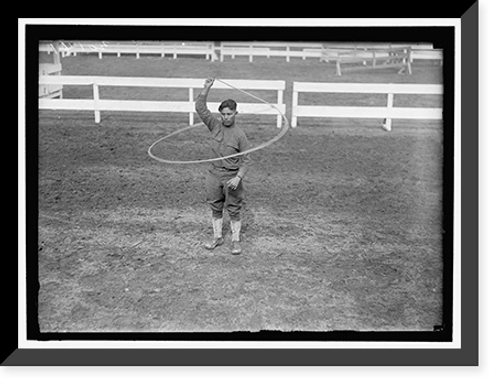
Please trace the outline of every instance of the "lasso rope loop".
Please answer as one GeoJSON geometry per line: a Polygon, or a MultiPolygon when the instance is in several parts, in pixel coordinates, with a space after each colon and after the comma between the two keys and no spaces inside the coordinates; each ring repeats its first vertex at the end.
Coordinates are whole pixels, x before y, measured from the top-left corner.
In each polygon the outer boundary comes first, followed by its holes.
{"type": "Polygon", "coordinates": [[[148,155],[159,162],[173,164],[191,164],[204,163],[227,159],[236,157],[260,150],[274,143],[284,136],[289,131],[289,122],[284,113],[283,113],[274,105],[246,91],[240,89],[220,79],[214,79],[234,89],[250,96],[268,105],[279,113],[284,120],[284,124],[282,130],[272,139],[260,145],[245,151],[224,157],[208,159],[183,161],[173,160],[167,160],[153,155],[152,150],[154,146],[166,139],[185,131],[199,126],[204,125],[202,122],[182,128],[168,135],[161,138],[153,143],[148,150],[148,155]]]}

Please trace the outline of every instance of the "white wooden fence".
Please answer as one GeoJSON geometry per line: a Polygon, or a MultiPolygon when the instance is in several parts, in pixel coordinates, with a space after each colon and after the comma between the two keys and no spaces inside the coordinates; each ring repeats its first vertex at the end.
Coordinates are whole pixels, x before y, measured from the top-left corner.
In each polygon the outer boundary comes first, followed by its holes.
{"type": "MultiPolygon", "coordinates": [[[[367,61],[374,58],[373,51],[388,50],[393,49],[393,51],[404,48],[410,48],[410,64],[414,59],[431,60],[437,60],[442,62],[442,50],[437,49],[433,49],[432,44],[416,44],[412,43],[398,44],[384,43],[376,44],[369,42],[347,43],[329,43],[329,44],[301,42],[254,42],[221,42],[220,47],[215,47],[215,51],[220,50],[220,61],[229,56],[233,59],[237,56],[247,56],[252,63],[254,57],[263,56],[268,58],[273,57],[285,57],[287,62],[294,57],[305,59],[308,58],[315,58],[320,59],[324,58],[325,52],[331,53],[356,52],[359,57],[365,56],[367,61]]],[[[377,57],[384,54],[377,53],[377,57]]]]}
{"type": "Polygon", "coordinates": [[[429,84],[385,84],[339,83],[301,82],[293,82],[292,117],[291,123],[292,127],[296,127],[298,117],[320,117],[343,118],[376,118],[385,119],[383,126],[390,131],[392,119],[442,119],[442,108],[395,107],[393,106],[395,94],[443,94],[443,89],[442,85],[429,84]],[[349,106],[331,106],[299,105],[299,93],[308,93],[306,92],[323,93],[340,93],[387,94],[387,107],[349,106]]]}
{"type": "MultiPolygon", "coordinates": [[[[367,42],[349,43],[332,43],[328,44],[300,42],[221,42],[220,46],[215,47],[215,42],[209,41],[201,42],[153,41],[130,41],[126,42],[112,41],[57,41],[57,47],[63,57],[71,55],[75,56],[79,53],[97,54],[100,59],[105,54],[113,54],[119,57],[123,54],[132,54],[138,58],[142,55],[159,55],[163,57],[170,54],[174,59],[181,55],[198,55],[214,61],[219,59],[223,61],[224,57],[247,56],[251,63],[256,56],[277,57],[284,57],[288,63],[292,57],[304,58],[321,58],[323,49],[332,52],[350,50],[361,51],[402,47],[402,45],[389,43],[375,44],[367,42]],[[220,52],[220,58],[216,53],[220,52]]],[[[415,59],[428,60],[437,60],[442,62],[442,50],[434,49],[430,44],[405,44],[404,46],[411,46],[411,52],[410,63],[415,59]]],[[[40,42],[39,51],[53,52],[55,42],[40,42]]]]}
{"type": "MultiPolygon", "coordinates": [[[[104,54],[112,54],[119,57],[123,54],[134,54],[138,60],[141,55],[159,55],[163,58],[166,55],[172,55],[175,60],[180,55],[197,55],[202,56],[213,61],[218,59],[215,53],[213,42],[176,42],[172,41],[158,42],[110,42],[106,41],[94,42],[82,42],[78,41],[72,42],[61,42],[59,44],[59,50],[63,57],[72,55],[75,56],[79,53],[96,54],[101,60],[104,54]]],[[[42,43],[39,47],[39,51],[43,51],[50,52],[54,50],[53,44],[42,43]]]]}
{"type": "MultiPolygon", "coordinates": [[[[96,124],[101,121],[100,111],[126,111],[149,112],[174,112],[189,113],[189,124],[193,125],[195,109],[194,89],[202,89],[205,79],[178,79],[156,78],[120,77],[85,76],[39,76],[39,85],[93,85],[93,99],[53,99],[43,98],[39,99],[39,109],[64,110],[75,110],[94,111],[96,124]],[[99,97],[99,86],[147,87],[162,88],[179,88],[188,90],[187,101],[148,101],[126,100],[104,100],[99,97]]],[[[285,89],[285,81],[273,80],[224,80],[232,85],[243,90],[269,90],[277,92],[277,103],[273,104],[277,109],[284,113],[287,107],[283,102],[283,93],[285,89]]],[[[254,114],[273,115],[277,116],[277,126],[282,127],[282,116],[274,109],[265,103],[238,103],[238,112],[244,114],[254,114]]],[[[212,89],[230,89],[230,87],[219,82],[215,82],[212,89]]],[[[214,112],[218,109],[219,103],[208,103],[208,108],[214,112]]]]}
{"type": "Polygon", "coordinates": [[[396,49],[404,47],[410,47],[411,50],[410,55],[410,62],[413,63],[415,59],[422,60],[428,60],[439,61],[442,65],[443,59],[443,50],[433,48],[432,45],[396,45],[392,44],[378,45],[370,45],[358,44],[352,45],[346,44],[342,45],[338,44],[339,45],[325,45],[322,49],[332,52],[338,52],[353,51],[357,52],[359,57],[365,56],[367,62],[372,56],[371,51],[375,51],[379,49],[389,49],[393,48],[396,49]]]}
{"type": "Polygon", "coordinates": [[[230,56],[234,59],[237,56],[248,56],[249,62],[253,62],[253,58],[257,56],[264,56],[268,58],[273,57],[284,57],[288,63],[292,57],[296,57],[304,59],[309,58],[320,58],[323,45],[319,43],[305,43],[283,42],[221,42],[219,50],[220,50],[220,61],[224,61],[224,56],[230,56]]]}
{"type": "Polygon", "coordinates": [[[439,49],[413,49],[411,52],[410,62],[414,62],[414,59],[439,61],[439,62],[442,66],[443,62],[443,50],[439,49]]]}
{"type": "MultiPolygon", "coordinates": [[[[52,98],[57,97],[62,98],[62,85],[58,84],[52,84],[48,85],[40,84],[39,87],[39,98],[45,97],[52,98]]],[[[39,76],[57,76],[61,75],[62,67],[60,63],[39,63],[39,76]]]]}
{"type": "MultiPolygon", "coordinates": [[[[411,62],[411,47],[374,48],[359,50],[351,50],[323,49],[320,61],[335,62],[337,75],[342,75],[342,64],[362,64],[365,66],[369,63],[371,69],[380,68],[399,68],[398,74],[406,71],[410,76],[412,73],[410,62],[411,62]]],[[[356,69],[366,69],[366,67],[354,66],[347,68],[351,70],[356,69]]]]}

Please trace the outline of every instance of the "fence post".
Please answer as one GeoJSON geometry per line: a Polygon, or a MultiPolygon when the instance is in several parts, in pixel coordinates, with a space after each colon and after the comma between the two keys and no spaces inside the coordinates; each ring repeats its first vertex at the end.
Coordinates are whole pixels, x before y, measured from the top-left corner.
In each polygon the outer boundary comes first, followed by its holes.
{"type": "Polygon", "coordinates": [[[210,55],[209,58],[207,55],[207,59],[209,59],[210,57],[211,62],[214,62],[214,55],[215,51],[214,50],[214,46],[213,44],[209,44],[208,49],[208,51],[210,55]]]}
{"type": "Polygon", "coordinates": [[[343,75],[341,73],[341,68],[340,61],[341,61],[340,57],[340,53],[337,55],[339,55],[336,61],[336,65],[337,75],[339,76],[343,75]]]}
{"type": "MultiPolygon", "coordinates": [[[[281,105],[283,102],[283,90],[278,90],[278,96],[277,101],[278,105],[281,105]]],[[[280,128],[282,127],[282,117],[279,113],[277,116],[277,127],[280,128]]],[[[284,114],[287,112],[281,112],[284,114]]]]}
{"type": "Polygon", "coordinates": [[[295,128],[297,125],[297,116],[295,115],[297,106],[298,106],[298,91],[295,90],[295,84],[294,82],[293,86],[292,105],[292,120],[291,124],[292,128],[295,128]]]}
{"type": "MultiPolygon", "coordinates": [[[[194,100],[193,93],[193,89],[191,86],[189,89],[189,101],[193,109],[194,100]]],[[[194,114],[195,113],[191,112],[189,114],[189,125],[193,125],[194,123],[194,114]]]]}
{"type": "Polygon", "coordinates": [[[411,61],[411,47],[404,51],[407,52],[407,61],[406,59],[407,71],[410,76],[412,74],[411,61]]]}
{"type": "Polygon", "coordinates": [[[100,111],[98,110],[99,94],[99,90],[98,83],[97,85],[94,81],[93,85],[93,89],[94,107],[95,119],[95,123],[100,123],[101,119],[100,111]]]}
{"type": "Polygon", "coordinates": [[[392,126],[391,108],[393,107],[394,93],[389,93],[388,96],[387,108],[389,109],[389,113],[388,116],[384,121],[382,125],[383,128],[388,131],[391,131],[392,129],[391,124],[392,126]]]}

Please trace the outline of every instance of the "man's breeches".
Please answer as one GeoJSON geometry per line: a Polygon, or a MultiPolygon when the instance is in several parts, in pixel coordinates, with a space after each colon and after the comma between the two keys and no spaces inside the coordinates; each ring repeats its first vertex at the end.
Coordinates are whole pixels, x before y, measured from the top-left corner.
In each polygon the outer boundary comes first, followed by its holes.
{"type": "Polygon", "coordinates": [[[227,186],[227,182],[231,179],[235,177],[238,171],[223,171],[215,169],[212,169],[207,172],[205,187],[206,187],[206,195],[207,201],[212,211],[212,216],[215,218],[222,218],[224,205],[225,204],[231,220],[235,221],[239,221],[243,198],[243,183],[241,180],[235,191],[227,186]]]}

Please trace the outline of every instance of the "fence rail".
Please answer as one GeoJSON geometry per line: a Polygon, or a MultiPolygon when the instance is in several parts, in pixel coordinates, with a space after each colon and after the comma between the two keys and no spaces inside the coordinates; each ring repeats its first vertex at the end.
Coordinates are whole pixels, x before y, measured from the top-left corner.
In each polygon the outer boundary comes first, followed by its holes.
{"type": "Polygon", "coordinates": [[[225,57],[231,56],[233,59],[237,56],[247,56],[251,63],[256,56],[277,57],[285,57],[288,63],[292,57],[296,57],[304,59],[309,58],[316,58],[320,60],[325,57],[325,53],[336,55],[348,52],[355,52],[357,56],[361,57],[365,56],[367,60],[376,57],[386,56],[387,51],[396,53],[404,49],[408,49],[410,64],[414,59],[431,60],[438,60],[442,62],[442,50],[434,49],[431,44],[414,44],[410,43],[400,44],[383,43],[375,44],[366,42],[352,43],[329,43],[287,42],[221,42],[220,47],[214,48],[220,51],[220,61],[223,61],[225,57]]]}
{"type": "MultiPolygon", "coordinates": [[[[194,125],[194,89],[201,89],[205,79],[181,79],[126,77],[80,76],[39,76],[39,85],[93,85],[93,99],[59,99],[39,98],[39,109],[64,110],[72,110],[95,111],[95,123],[101,122],[100,111],[127,111],[150,112],[172,112],[189,113],[189,124],[194,125]],[[147,87],[164,88],[175,88],[188,89],[188,101],[148,101],[126,100],[104,100],[100,98],[99,86],[147,87]]],[[[277,103],[273,105],[281,112],[285,112],[286,106],[283,102],[283,93],[286,85],[285,81],[273,80],[227,80],[231,85],[244,90],[269,90],[277,92],[277,103]]],[[[254,114],[273,115],[277,116],[277,126],[282,127],[282,116],[274,109],[267,104],[259,103],[238,103],[238,111],[243,114],[254,114]]],[[[227,85],[216,82],[212,89],[231,89],[227,85]]],[[[208,109],[217,110],[219,104],[213,103],[208,103],[208,109]]]]}
{"type": "MultiPolygon", "coordinates": [[[[400,47],[382,48],[358,50],[346,50],[324,49],[320,60],[328,62],[332,60],[335,64],[337,75],[342,75],[342,64],[362,64],[366,66],[369,61],[371,68],[399,68],[398,74],[406,71],[406,73],[411,75],[411,47],[400,47]]],[[[362,69],[367,67],[355,66],[350,68],[351,70],[356,69],[362,69]]]]}
{"type": "Polygon", "coordinates": [[[249,62],[253,62],[253,58],[256,56],[277,57],[284,57],[288,63],[292,57],[298,57],[303,59],[310,58],[320,58],[323,45],[318,43],[305,43],[283,42],[221,42],[219,50],[220,50],[220,61],[223,61],[225,56],[230,56],[233,58],[238,55],[241,56],[248,56],[249,62]]]}
{"type": "MultiPolygon", "coordinates": [[[[356,50],[362,55],[362,51],[381,49],[397,49],[403,45],[387,43],[375,44],[367,42],[349,43],[269,42],[222,42],[218,45],[212,41],[188,41],[184,42],[170,41],[130,41],[126,42],[112,41],[59,41],[57,42],[41,42],[38,50],[50,53],[57,49],[63,57],[72,55],[76,56],[78,53],[95,54],[100,58],[105,54],[113,54],[119,57],[123,54],[134,54],[138,59],[142,55],[159,55],[163,57],[170,54],[174,59],[181,55],[197,55],[202,56],[213,61],[218,60],[223,61],[224,57],[247,56],[251,63],[256,56],[277,57],[284,57],[288,63],[294,57],[305,59],[310,58],[321,59],[323,50],[327,50],[331,52],[349,50],[356,50]]],[[[442,62],[442,50],[434,49],[430,44],[403,44],[411,47],[410,63],[415,59],[428,60],[437,60],[442,62]]]]}
{"type": "MultiPolygon", "coordinates": [[[[130,42],[104,42],[60,42],[58,48],[63,57],[72,55],[75,56],[79,53],[91,54],[95,52],[101,60],[104,54],[113,54],[119,57],[123,54],[134,54],[138,59],[142,55],[159,55],[163,57],[171,54],[175,60],[180,55],[198,55],[203,56],[208,60],[214,61],[218,58],[214,50],[214,42],[130,42]]],[[[49,53],[55,50],[53,44],[43,43],[39,45],[39,51],[45,51],[49,53]]]]}
{"type": "Polygon", "coordinates": [[[443,89],[442,85],[427,84],[362,84],[303,82],[293,82],[292,110],[291,126],[296,128],[298,117],[365,118],[380,118],[385,120],[383,125],[385,129],[391,130],[392,119],[442,119],[442,108],[395,107],[393,106],[395,94],[443,94],[443,89]],[[387,94],[387,107],[347,106],[327,106],[299,105],[299,93],[308,93],[306,92],[321,93],[350,93],[373,94],[387,94]]]}

